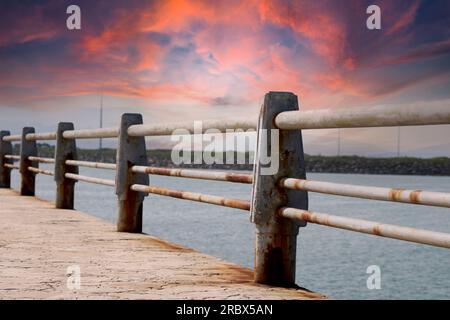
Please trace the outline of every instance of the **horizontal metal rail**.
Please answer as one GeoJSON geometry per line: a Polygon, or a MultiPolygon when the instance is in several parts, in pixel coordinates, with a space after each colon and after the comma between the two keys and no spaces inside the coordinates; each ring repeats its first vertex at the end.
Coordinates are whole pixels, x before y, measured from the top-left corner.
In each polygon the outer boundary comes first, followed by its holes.
{"type": "Polygon", "coordinates": [[[119,129],[117,128],[102,128],[98,129],[94,129],[72,130],[68,130],[63,132],[63,137],[67,139],[80,139],[103,138],[113,138],[118,137],[119,133],[119,129]]]}
{"type": "Polygon", "coordinates": [[[56,132],[50,132],[46,133],[30,133],[25,136],[25,139],[29,141],[44,140],[56,140],[56,132]]]}
{"type": "Polygon", "coordinates": [[[65,176],[66,178],[76,180],[82,181],[90,183],[98,184],[103,185],[114,187],[115,185],[115,181],[113,180],[90,177],[76,174],[68,173],[66,173],[65,176]]]}
{"type": "Polygon", "coordinates": [[[8,142],[21,141],[21,135],[11,135],[7,136],[4,136],[2,140],[8,142]]]}
{"type": "Polygon", "coordinates": [[[12,164],[4,164],[4,167],[11,169],[18,170],[19,168],[20,167],[12,164]]]}
{"type": "Polygon", "coordinates": [[[117,166],[113,163],[106,163],[96,162],[86,161],[70,160],[66,160],[65,164],[72,166],[79,166],[92,168],[107,169],[111,170],[115,170],[117,166]]]}
{"type": "Polygon", "coordinates": [[[7,159],[16,160],[20,160],[20,156],[18,155],[5,155],[4,157],[7,159]]]}
{"type": "Polygon", "coordinates": [[[37,162],[53,164],[55,163],[55,160],[52,158],[50,158],[40,157],[31,156],[27,158],[31,161],[37,161],[37,162]]]}
{"type": "MultiPolygon", "coordinates": [[[[190,134],[197,133],[193,120],[189,122],[168,123],[161,125],[133,125],[128,128],[128,134],[131,136],[158,136],[171,135],[175,130],[180,129],[187,130],[190,134]]],[[[226,134],[227,130],[234,130],[238,129],[245,130],[256,130],[257,120],[225,120],[206,120],[201,122],[202,133],[210,129],[215,129],[226,134]]]]}
{"type": "Polygon", "coordinates": [[[203,170],[181,169],[162,168],[158,167],[140,166],[133,166],[131,169],[132,172],[139,173],[145,173],[149,174],[179,177],[197,179],[224,181],[239,183],[251,184],[253,180],[253,176],[249,174],[230,173],[224,172],[203,170]]]}
{"type": "Polygon", "coordinates": [[[283,207],[278,210],[278,214],[283,217],[327,226],[342,229],[368,234],[423,244],[446,248],[450,248],[450,234],[426,230],[380,223],[366,220],[351,218],[337,216],[321,213],[286,207],[283,207]]]}
{"type": "Polygon", "coordinates": [[[377,127],[400,126],[427,125],[450,124],[450,105],[441,104],[424,107],[412,106],[389,106],[361,108],[335,109],[316,110],[306,111],[288,111],[278,114],[275,119],[275,125],[280,129],[290,130],[303,129],[351,128],[362,127],[377,127]]]}
{"type": "Polygon", "coordinates": [[[450,193],[435,192],[418,190],[411,190],[354,185],[316,181],[290,178],[280,179],[279,186],[289,189],[301,190],[335,195],[352,197],[376,200],[398,202],[425,205],[441,207],[450,207],[450,193]]]}
{"type": "Polygon", "coordinates": [[[250,202],[245,200],[236,199],[232,199],[216,196],[197,193],[189,192],[157,187],[141,185],[137,184],[134,184],[129,188],[134,191],[155,194],[176,198],[194,201],[206,203],[249,211],[250,209],[250,202]]]}
{"type": "Polygon", "coordinates": [[[28,167],[28,170],[35,173],[40,174],[48,175],[50,176],[54,176],[54,172],[53,171],[41,169],[33,167],[28,167]]]}
{"type": "MultiPolygon", "coordinates": [[[[131,136],[156,136],[171,135],[175,129],[185,129],[191,134],[196,133],[194,126],[194,122],[189,122],[169,123],[162,125],[133,125],[128,128],[128,134],[131,136]]],[[[202,125],[202,134],[207,130],[216,129],[224,133],[228,130],[234,130],[238,129],[245,130],[256,130],[257,123],[256,119],[252,120],[244,119],[246,120],[209,120],[201,121],[202,125]]],[[[63,132],[63,137],[67,139],[82,139],[105,138],[116,138],[119,134],[119,128],[110,127],[112,128],[85,129],[77,130],[68,130],[63,132]]],[[[56,140],[56,132],[50,132],[46,133],[31,133],[26,135],[26,140],[32,141],[35,140],[56,140]]],[[[3,141],[21,141],[21,135],[11,135],[3,137],[3,141]]]]}

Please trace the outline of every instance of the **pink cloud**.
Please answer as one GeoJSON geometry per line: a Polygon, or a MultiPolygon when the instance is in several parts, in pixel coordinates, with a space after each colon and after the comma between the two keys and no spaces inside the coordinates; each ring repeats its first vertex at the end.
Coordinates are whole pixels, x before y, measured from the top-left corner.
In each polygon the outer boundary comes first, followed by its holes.
{"type": "Polygon", "coordinates": [[[2,12],[2,21],[0,21],[0,28],[3,32],[0,32],[0,47],[5,47],[10,45],[27,43],[27,42],[39,40],[49,40],[61,34],[61,28],[58,28],[56,21],[52,20],[46,6],[42,5],[30,6],[22,5],[25,7],[19,7],[18,13],[20,13],[19,17],[12,15],[10,15],[6,12],[2,12]]]}
{"type": "Polygon", "coordinates": [[[298,1],[294,2],[289,5],[284,5],[278,1],[267,1],[260,2],[259,9],[262,19],[283,27],[288,27],[298,34],[308,39],[313,50],[332,64],[337,64],[342,60],[347,58],[345,50],[347,43],[346,37],[347,33],[345,27],[341,22],[338,16],[334,14],[332,10],[325,10],[321,7],[312,5],[309,1],[298,1]]]}
{"type": "Polygon", "coordinates": [[[404,29],[409,26],[414,22],[418,9],[420,5],[420,0],[417,0],[405,11],[403,15],[401,15],[393,25],[389,27],[389,28],[386,34],[389,35],[396,33],[404,29]]]}
{"type": "MultiPolygon", "coordinates": [[[[23,85],[30,83],[43,86],[42,95],[70,95],[96,93],[103,87],[106,94],[118,96],[133,96],[159,100],[169,100],[175,97],[205,104],[212,104],[222,101],[236,103],[256,101],[268,90],[289,90],[298,93],[309,105],[335,104],[345,96],[361,100],[376,97],[387,91],[369,77],[375,68],[408,63],[448,52],[448,40],[407,49],[414,36],[405,37],[401,32],[414,22],[420,2],[416,1],[396,20],[391,12],[398,12],[398,4],[387,3],[388,36],[373,37],[373,51],[363,50],[366,45],[358,38],[363,36],[354,27],[356,19],[349,12],[344,15],[335,2],[314,2],[303,0],[288,2],[278,0],[218,1],[163,0],[141,4],[137,7],[119,8],[112,13],[109,21],[101,28],[86,29],[69,43],[71,51],[76,53],[69,57],[75,60],[73,64],[63,65],[39,61],[34,65],[36,72],[47,75],[45,85],[26,77],[26,69],[17,68],[10,84],[23,85]],[[150,38],[152,34],[164,35],[168,40],[162,43],[150,38]]],[[[59,36],[49,24],[37,32],[32,28],[18,29],[17,38],[21,41],[39,40],[59,36]]],[[[349,8],[365,13],[360,1],[348,1],[349,8]]],[[[44,24],[43,15],[38,14],[34,19],[44,24]]]]}

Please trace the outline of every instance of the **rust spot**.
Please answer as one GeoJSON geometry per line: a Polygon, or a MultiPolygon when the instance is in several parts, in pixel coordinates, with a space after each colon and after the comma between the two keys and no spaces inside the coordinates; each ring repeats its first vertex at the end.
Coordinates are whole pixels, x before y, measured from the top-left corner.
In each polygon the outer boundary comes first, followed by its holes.
{"type": "Polygon", "coordinates": [[[378,224],[374,226],[373,229],[373,233],[376,235],[381,236],[380,224],[379,226],[378,224]]]}
{"type": "Polygon", "coordinates": [[[183,198],[183,192],[179,191],[171,190],[167,190],[167,194],[172,197],[179,198],[183,198]]]}
{"type": "Polygon", "coordinates": [[[315,221],[315,216],[309,212],[307,211],[303,211],[305,212],[302,212],[301,216],[302,220],[308,221],[314,223],[315,221]]]}
{"type": "Polygon", "coordinates": [[[243,203],[242,201],[239,207],[240,208],[244,210],[250,211],[250,201],[244,201],[243,203]]]}
{"type": "Polygon", "coordinates": [[[152,193],[154,193],[167,196],[178,198],[183,198],[183,192],[179,191],[162,188],[156,187],[150,187],[151,194],[152,193]]]}
{"type": "Polygon", "coordinates": [[[405,190],[403,189],[394,189],[396,188],[389,190],[389,196],[388,194],[389,199],[395,201],[399,201],[401,196],[401,192],[405,190]]]}
{"type": "Polygon", "coordinates": [[[410,193],[409,197],[412,203],[420,203],[419,198],[422,191],[423,190],[415,190],[410,193]]]}
{"type": "Polygon", "coordinates": [[[176,198],[189,200],[209,203],[218,204],[224,206],[236,208],[249,211],[250,209],[250,201],[235,199],[227,199],[227,198],[204,195],[196,193],[187,192],[169,189],[157,187],[148,187],[146,190],[150,193],[162,195],[176,198]]]}
{"type": "Polygon", "coordinates": [[[242,183],[252,183],[253,181],[253,177],[252,175],[242,174],[229,173],[225,175],[225,177],[226,181],[242,183]]]}
{"type": "Polygon", "coordinates": [[[290,278],[290,272],[287,270],[290,268],[287,261],[283,257],[283,248],[277,245],[273,243],[267,243],[265,247],[258,250],[260,250],[257,254],[264,259],[259,264],[254,266],[259,269],[259,276],[256,276],[255,279],[257,283],[275,286],[286,287],[291,287],[296,286],[290,278]]]}
{"type": "Polygon", "coordinates": [[[152,167],[146,169],[147,173],[159,175],[171,175],[171,169],[164,168],[160,168],[152,167]]]}
{"type": "Polygon", "coordinates": [[[224,199],[223,205],[227,205],[226,206],[240,209],[249,211],[250,209],[250,201],[241,200],[235,199],[224,199]]]}

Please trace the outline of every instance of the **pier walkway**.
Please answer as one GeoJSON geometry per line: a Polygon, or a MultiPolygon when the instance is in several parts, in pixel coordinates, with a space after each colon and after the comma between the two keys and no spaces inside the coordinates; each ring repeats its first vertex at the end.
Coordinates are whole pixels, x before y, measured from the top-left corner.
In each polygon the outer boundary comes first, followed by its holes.
{"type": "Polygon", "coordinates": [[[116,226],[87,214],[73,210],[55,209],[54,204],[31,196],[22,196],[16,191],[9,189],[0,189],[0,299],[7,299],[320,299],[324,296],[299,289],[286,289],[257,284],[253,282],[253,271],[202,253],[144,234],[116,232],[116,226]],[[78,266],[80,271],[80,289],[68,289],[67,282],[72,275],[66,273],[73,266],[78,266]]]}

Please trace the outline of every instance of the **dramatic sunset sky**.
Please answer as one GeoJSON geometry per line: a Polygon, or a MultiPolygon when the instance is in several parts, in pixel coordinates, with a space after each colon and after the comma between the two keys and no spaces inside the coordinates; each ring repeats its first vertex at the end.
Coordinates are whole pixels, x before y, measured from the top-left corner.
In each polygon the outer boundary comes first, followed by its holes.
{"type": "MultiPolygon", "coordinates": [[[[54,131],[57,121],[73,121],[78,129],[98,127],[100,92],[104,92],[105,126],[116,125],[122,112],[141,112],[147,123],[227,117],[252,117],[257,113],[265,92],[278,90],[295,92],[299,97],[302,109],[365,107],[375,105],[415,104],[419,109],[438,103],[450,106],[450,0],[371,1],[359,0],[236,1],[232,0],[204,1],[163,0],[159,1],[60,1],[0,0],[0,127],[17,133],[21,126],[34,125],[38,131],[54,131]],[[366,29],[366,7],[375,3],[382,9],[382,30],[366,29]],[[66,7],[75,3],[81,7],[81,30],[66,29],[66,7]]],[[[396,128],[382,129],[348,129],[342,131],[342,153],[381,156],[396,155],[396,128]]],[[[402,155],[433,156],[450,156],[450,125],[421,128],[403,128],[401,132],[402,155]]],[[[306,153],[336,154],[336,129],[304,133],[306,153]]]]}

